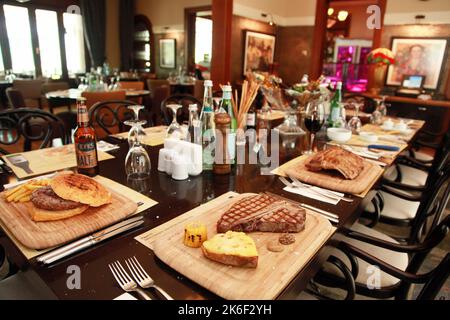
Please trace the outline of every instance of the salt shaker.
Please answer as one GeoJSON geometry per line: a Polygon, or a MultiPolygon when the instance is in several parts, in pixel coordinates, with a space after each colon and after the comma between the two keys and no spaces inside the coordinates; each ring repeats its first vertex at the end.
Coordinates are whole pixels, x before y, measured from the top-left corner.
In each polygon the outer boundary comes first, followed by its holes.
{"type": "Polygon", "coordinates": [[[216,151],[215,160],[214,164],[213,169],[214,174],[223,175],[231,173],[231,162],[229,153],[227,145],[227,133],[231,128],[231,119],[228,113],[216,113],[214,121],[215,121],[217,138],[216,141],[216,151]]]}

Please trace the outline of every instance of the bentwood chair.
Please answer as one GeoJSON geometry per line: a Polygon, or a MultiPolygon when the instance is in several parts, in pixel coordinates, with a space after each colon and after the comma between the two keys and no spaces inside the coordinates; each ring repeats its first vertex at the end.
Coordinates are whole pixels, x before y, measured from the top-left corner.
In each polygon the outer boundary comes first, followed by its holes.
{"type": "MultiPolygon", "coordinates": [[[[19,151],[15,146],[23,141],[23,151],[31,151],[34,143],[40,142],[39,149],[50,147],[54,138],[61,138],[64,144],[69,144],[69,137],[66,133],[65,124],[60,118],[46,111],[33,108],[21,108],[19,109],[10,109],[0,112],[0,144],[6,146],[3,148],[15,148],[15,151],[19,151]]],[[[0,148],[0,153],[7,154],[10,153],[4,149],[0,148]]]]}
{"type": "Polygon", "coordinates": [[[112,100],[110,101],[104,101],[94,104],[89,110],[89,117],[91,125],[93,126],[96,132],[97,138],[103,138],[109,135],[115,134],[127,131],[128,127],[124,123],[125,121],[134,119],[134,112],[127,107],[137,104],[135,102],[126,100],[112,100]]]}
{"type": "Polygon", "coordinates": [[[172,111],[167,108],[168,105],[173,104],[178,104],[183,106],[178,112],[177,117],[178,123],[182,124],[184,123],[188,123],[189,119],[189,104],[197,104],[200,110],[202,103],[194,97],[190,95],[173,95],[164,100],[161,104],[161,112],[164,123],[168,125],[172,122],[173,116],[172,111]]]}
{"type": "MultiPolygon", "coordinates": [[[[424,286],[417,299],[434,299],[440,288],[450,274],[450,254],[447,254],[433,270],[424,274],[418,273],[423,263],[433,249],[443,241],[447,235],[450,224],[450,216],[444,216],[450,196],[450,169],[448,165],[442,172],[440,179],[436,182],[436,191],[429,200],[422,208],[412,236],[416,241],[410,244],[401,244],[391,237],[383,233],[357,223],[350,229],[340,229],[341,238],[337,247],[332,253],[347,265],[355,278],[356,286],[356,293],[380,299],[394,298],[399,299],[405,299],[409,297],[410,289],[413,284],[420,284],[424,286]]],[[[343,287],[343,278],[333,270],[325,269],[316,278],[317,282],[328,286],[343,287]]]]}
{"type": "Polygon", "coordinates": [[[417,213],[420,212],[422,206],[428,203],[436,191],[436,184],[442,174],[442,171],[448,162],[450,153],[450,134],[447,135],[442,147],[437,151],[432,166],[424,166],[410,159],[403,161],[403,165],[399,168],[399,172],[410,172],[408,170],[415,170],[409,173],[418,176],[417,171],[426,172],[426,177],[424,185],[417,185],[412,178],[400,180],[408,182],[408,184],[384,178],[371,206],[367,207],[364,216],[372,219],[371,227],[373,227],[379,222],[396,226],[413,227],[417,222],[417,213]]]}
{"type": "Polygon", "coordinates": [[[87,99],[86,104],[87,108],[89,109],[95,104],[100,102],[117,100],[122,101],[126,100],[126,91],[122,90],[117,90],[119,91],[113,91],[91,92],[87,92],[87,91],[82,93],[82,96],[87,99]]]}

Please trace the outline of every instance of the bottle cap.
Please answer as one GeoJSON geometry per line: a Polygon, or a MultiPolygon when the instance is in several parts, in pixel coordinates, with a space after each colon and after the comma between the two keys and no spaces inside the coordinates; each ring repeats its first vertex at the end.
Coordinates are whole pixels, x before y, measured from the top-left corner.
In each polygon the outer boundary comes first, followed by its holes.
{"type": "Polygon", "coordinates": [[[232,92],[232,87],[229,85],[225,85],[223,86],[222,87],[222,91],[225,92],[232,92]]]}
{"type": "Polygon", "coordinates": [[[336,90],[341,90],[342,88],[342,84],[343,86],[342,82],[338,81],[340,82],[337,82],[336,88],[338,89],[336,90]]]}
{"type": "Polygon", "coordinates": [[[213,82],[210,80],[205,80],[204,82],[204,86],[207,87],[213,87],[213,82]]]}
{"type": "Polygon", "coordinates": [[[198,111],[198,105],[196,104],[190,104],[189,107],[189,111],[198,111]]]}

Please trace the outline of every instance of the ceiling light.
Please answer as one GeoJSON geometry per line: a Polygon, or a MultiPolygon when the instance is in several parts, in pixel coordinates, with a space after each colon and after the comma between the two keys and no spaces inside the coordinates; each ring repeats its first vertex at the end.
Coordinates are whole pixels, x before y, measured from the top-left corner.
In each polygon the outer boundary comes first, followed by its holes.
{"type": "Polygon", "coordinates": [[[274,20],[272,14],[262,13],[261,16],[265,18],[269,18],[269,22],[267,23],[271,26],[275,26],[276,25],[274,20]]]}
{"type": "Polygon", "coordinates": [[[339,11],[338,16],[338,20],[342,22],[346,20],[349,14],[349,12],[344,10],[343,11],[339,11]]]}
{"type": "Polygon", "coordinates": [[[334,9],[333,8],[329,8],[328,11],[328,16],[329,16],[333,15],[334,11],[334,9]]]}

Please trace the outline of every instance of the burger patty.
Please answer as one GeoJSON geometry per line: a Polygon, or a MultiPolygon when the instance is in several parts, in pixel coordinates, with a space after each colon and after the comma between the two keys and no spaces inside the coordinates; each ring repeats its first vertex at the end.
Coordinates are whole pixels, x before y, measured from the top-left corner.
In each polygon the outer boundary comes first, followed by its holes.
{"type": "Polygon", "coordinates": [[[56,194],[50,186],[47,186],[33,191],[31,195],[31,202],[38,208],[45,210],[54,211],[69,210],[77,208],[83,205],[77,202],[62,199],[56,194]]]}

